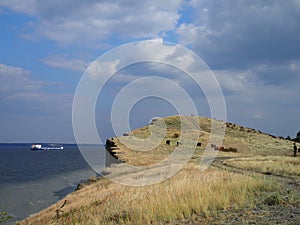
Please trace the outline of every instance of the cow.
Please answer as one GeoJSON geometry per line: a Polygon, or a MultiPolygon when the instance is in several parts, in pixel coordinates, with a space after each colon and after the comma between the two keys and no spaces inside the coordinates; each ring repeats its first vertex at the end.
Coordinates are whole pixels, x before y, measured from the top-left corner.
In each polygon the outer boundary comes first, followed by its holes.
{"type": "Polygon", "coordinates": [[[166,145],[170,145],[170,140],[166,140],[166,145]]]}
{"type": "Polygon", "coordinates": [[[224,151],[225,147],[224,149],[224,146],[215,146],[214,148],[215,150],[224,151]]]}

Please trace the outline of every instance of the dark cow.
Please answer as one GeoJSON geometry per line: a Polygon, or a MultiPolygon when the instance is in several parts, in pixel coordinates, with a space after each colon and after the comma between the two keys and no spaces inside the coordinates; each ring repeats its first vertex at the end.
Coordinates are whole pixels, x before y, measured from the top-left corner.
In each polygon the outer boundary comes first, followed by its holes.
{"type": "Polygon", "coordinates": [[[225,147],[224,149],[224,146],[217,146],[213,148],[216,150],[223,151],[224,151],[225,147]]]}
{"type": "Polygon", "coordinates": [[[170,140],[166,140],[166,145],[170,145],[170,140]]]}
{"type": "Polygon", "coordinates": [[[199,147],[201,147],[201,142],[198,142],[197,145],[199,147]]]}

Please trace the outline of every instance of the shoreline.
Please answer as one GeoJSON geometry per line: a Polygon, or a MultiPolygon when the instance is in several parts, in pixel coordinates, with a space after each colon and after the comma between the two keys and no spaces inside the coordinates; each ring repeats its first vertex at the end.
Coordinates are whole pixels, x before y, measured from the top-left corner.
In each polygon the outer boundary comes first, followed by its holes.
{"type": "MultiPolygon", "coordinates": [[[[104,176],[90,177],[85,181],[80,183],[74,192],[50,207],[21,222],[20,224],[84,224],[96,222],[103,224],[134,224],[192,224],[199,221],[204,223],[225,221],[225,223],[235,221],[240,223],[247,222],[273,222],[283,221],[285,213],[277,217],[271,210],[276,210],[288,212],[299,206],[299,192],[293,189],[276,179],[271,179],[268,173],[258,174],[252,169],[250,159],[263,170],[265,161],[266,162],[286,165],[286,169],[284,173],[293,172],[287,165],[293,163],[286,157],[286,152],[290,145],[289,141],[278,138],[252,130],[230,125],[225,136],[224,147],[233,146],[238,150],[234,152],[219,151],[218,155],[221,165],[227,165],[230,159],[237,163],[245,157],[249,162],[244,169],[254,173],[252,177],[247,173],[241,173],[213,167],[200,172],[198,166],[204,154],[204,146],[210,146],[207,137],[210,130],[211,119],[199,118],[199,122],[203,125],[201,131],[192,124],[189,128],[189,132],[199,133],[201,146],[196,147],[193,156],[180,172],[163,182],[147,186],[138,187],[126,185],[106,179],[100,180],[104,176]],[[147,198],[147,204],[141,203],[147,198]],[[277,158],[272,157],[275,151],[277,158]]],[[[111,153],[111,159],[121,162],[125,161],[129,164],[146,166],[154,164],[158,160],[164,159],[176,145],[168,145],[166,140],[171,140],[174,144],[179,139],[173,134],[178,134],[178,117],[165,117],[171,129],[167,133],[164,141],[155,149],[150,152],[131,151],[122,144],[119,139],[131,138],[127,135],[108,140],[106,147],[106,156],[111,153]]],[[[141,138],[147,137],[148,128],[144,127],[132,132],[132,134],[141,138]]],[[[135,174],[125,177],[130,180],[144,178],[141,174],[135,174]]],[[[292,218],[299,219],[300,211],[296,210],[288,214],[292,218]]],[[[122,174],[126,175],[131,171],[124,171],[120,165],[116,168],[121,170],[122,174]]],[[[191,140],[187,140],[181,144],[189,146],[191,140]]],[[[102,174],[114,172],[109,169],[102,174]]]]}
{"type": "Polygon", "coordinates": [[[0,207],[0,212],[7,212],[9,216],[13,216],[13,218],[1,224],[5,225],[10,224],[14,224],[19,221],[23,220],[34,215],[56,203],[70,194],[76,191],[79,185],[83,183],[91,182],[91,178],[95,176],[95,172],[89,168],[87,169],[77,170],[70,173],[66,173],[40,180],[37,180],[29,182],[18,183],[2,184],[0,185],[1,193],[1,200],[6,203],[0,207]]]}

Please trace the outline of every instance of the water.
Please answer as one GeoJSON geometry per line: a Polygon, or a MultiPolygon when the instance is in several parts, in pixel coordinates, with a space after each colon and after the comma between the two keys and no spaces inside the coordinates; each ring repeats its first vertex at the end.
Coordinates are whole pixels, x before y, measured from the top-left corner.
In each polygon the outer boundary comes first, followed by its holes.
{"type": "MultiPolygon", "coordinates": [[[[65,149],[61,150],[30,151],[30,144],[14,144],[6,145],[0,144],[0,212],[6,212],[15,218],[9,220],[6,224],[22,219],[43,209],[51,205],[76,189],[78,183],[85,181],[89,177],[97,175],[86,162],[82,156],[76,145],[63,145],[65,149]]],[[[105,163],[105,152],[101,146],[91,145],[86,145],[84,151],[99,152],[97,160],[98,164],[104,167],[105,163]]]]}

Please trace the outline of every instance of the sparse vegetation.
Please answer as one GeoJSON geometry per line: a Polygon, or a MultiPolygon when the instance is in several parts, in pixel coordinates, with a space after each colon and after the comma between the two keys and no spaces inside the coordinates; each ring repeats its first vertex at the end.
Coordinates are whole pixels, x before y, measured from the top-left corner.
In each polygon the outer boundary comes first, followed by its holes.
{"type": "Polygon", "coordinates": [[[281,156],[253,156],[255,157],[240,158],[230,159],[225,161],[226,164],[236,167],[251,170],[260,171],[260,172],[276,174],[276,175],[291,176],[299,179],[300,175],[300,159],[295,157],[281,156]]]}
{"type": "Polygon", "coordinates": [[[277,205],[283,203],[284,201],[278,192],[275,192],[271,193],[266,199],[265,197],[264,203],[270,206],[275,205],[277,205]]]}
{"type": "Polygon", "coordinates": [[[14,218],[11,216],[7,214],[9,213],[5,212],[1,212],[0,215],[0,223],[8,221],[8,220],[14,218]]]}
{"type": "MultiPolygon", "coordinates": [[[[165,159],[173,152],[180,137],[180,148],[194,146],[201,141],[201,146],[195,147],[195,151],[191,159],[179,173],[164,182],[149,186],[137,187],[126,186],[112,182],[104,178],[98,180],[69,195],[64,199],[34,216],[20,222],[20,224],[161,224],[171,223],[196,216],[198,223],[207,223],[211,218],[223,211],[238,210],[244,207],[254,207],[257,203],[266,206],[273,206],[291,204],[277,191],[283,189],[283,185],[270,179],[266,179],[262,176],[251,176],[229,172],[225,170],[212,167],[200,173],[198,166],[208,144],[212,119],[193,117],[185,119],[177,116],[160,119],[154,119],[149,125],[131,132],[126,136],[114,138],[117,146],[116,155],[119,159],[129,164],[145,166],[154,164],[165,159]],[[67,202],[60,217],[55,217],[55,211],[66,198],[67,202]],[[163,136],[153,128],[163,122],[167,127],[163,136]],[[138,148],[133,150],[124,144],[126,140],[138,148]],[[148,151],[140,151],[152,144],[156,143],[154,148],[148,151]],[[170,140],[170,145],[166,145],[166,140],[170,140]],[[186,129],[181,130],[182,124],[186,129]]],[[[253,129],[242,127],[232,123],[225,123],[227,128],[224,141],[224,151],[219,152],[219,158],[230,158],[225,163],[235,167],[252,170],[269,171],[286,176],[299,176],[300,166],[299,158],[292,158],[288,156],[292,153],[292,143],[287,140],[279,139],[273,136],[261,133],[253,129]]],[[[289,192],[288,199],[294,199],[289,192]]]]}

